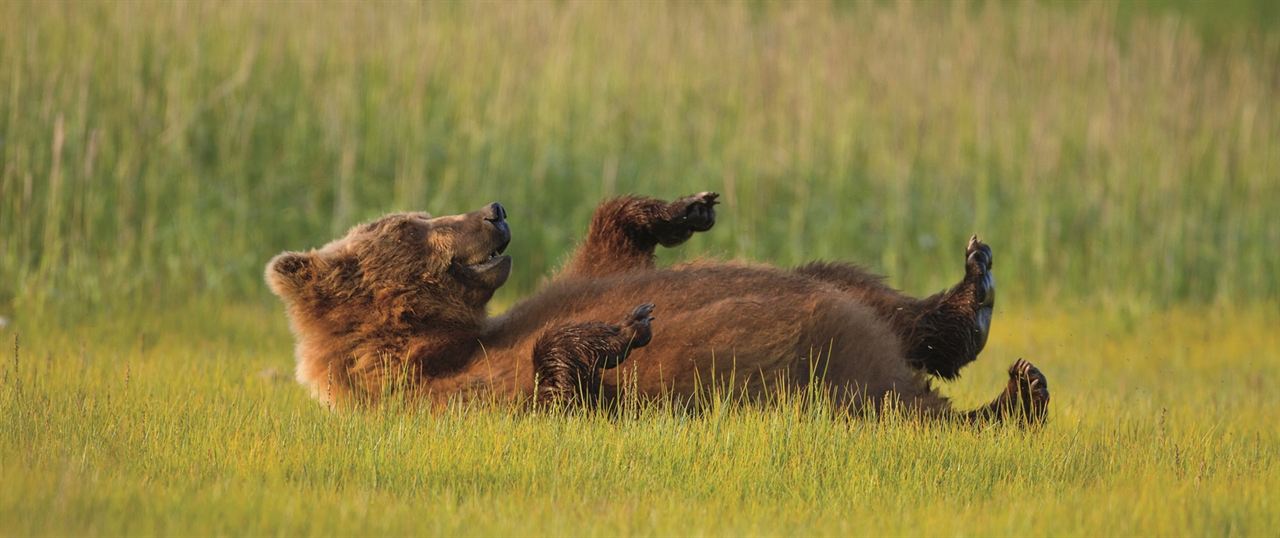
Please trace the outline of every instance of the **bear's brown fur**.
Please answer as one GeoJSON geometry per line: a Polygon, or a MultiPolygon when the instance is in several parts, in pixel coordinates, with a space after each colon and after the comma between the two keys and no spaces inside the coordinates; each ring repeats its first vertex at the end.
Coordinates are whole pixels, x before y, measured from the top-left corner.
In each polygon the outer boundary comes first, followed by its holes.
{"type": "Polygon", "coordinates": [[[656,245],[674,246],[713,226],[717,194],[703,193],[670,202],[632,195],[607,201],[596,210],[587,237],[565,268],[540,291],[494,319],[486,315],[485,304],[508,277],[512,261],[502,253],[511,237],[504,208],[497,203],[467,214],[435,218],[422,213],[393,214],[352,229],[347,235],[313,252],[285,252],[269,262],[265,277],[272,290],[284,300],[297,341],[297,377],[317,399],[329,402],[371,402],[394,390],[408,390],[412,397],[438,402],[475,396],[546,402],[608,401],[627,387],[644,397],[689,397],[729,382],[746,397],[757,398],[781,383],[793,388],[817,385],[838,405],[856,408],[895,399],[921,414],[977,420],[1014,416],[1042,420],[1048,403],[1047,383],[1038,370],[1021,359],[1011,367],[1009,384],[991,404],[969,413],[955,413],[930,384],[929,376],[954,377],[985,345],[994,294],[990,249],[973,237],[966,251],[965,277],[955,288],[925,299],[911,298],[884,285],[880,278],[848,264],[813,263],[792,271],[752,264],[699,262],[664,269],[653,266],[656,245]]]}

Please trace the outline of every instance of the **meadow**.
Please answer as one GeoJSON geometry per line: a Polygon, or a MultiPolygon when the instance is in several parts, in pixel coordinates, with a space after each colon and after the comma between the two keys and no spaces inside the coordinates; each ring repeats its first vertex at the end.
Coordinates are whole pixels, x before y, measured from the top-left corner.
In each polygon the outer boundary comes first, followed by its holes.
{"type": "Polygon", "coordinates": [[[0,386],[0,535],[107,534],[531,534],[616,535],[838,534],[1273,535],[1280,526],[1280,225],[1280,15],[1266,2],[1104,4],[1100,3],[416,3],[336,4],[0,2],[0,386]],[[660,256],[661,264],[702,256],[788,264],[819,258],[861,261],[912,294],[930,294],[959,278],[964,242],[975,231],[994,247],[999,299],[991,341],[979,361],[943,390],[965,408],[994,397],[1012,360],[1025,356],[1046,371],[1053,394],[1049,423],[1035,430],[927,424],[896,416],[850,420],[788,400],[765,406],[716,405],[694,416],[654,406],[631,415],[526,413],[499,406],[330,412],[291,381],[292,343],[281,308],[260,280],[265,261],[282,250],[318,246],[355,223],[394,209],[455,213],[500,199],[510,212],[516,273],[494,302],[499,310],[534,290],[582,234],[595,201],[628,191],[669,197],[704,190],[724,193],[718,228],[660,256]]]}

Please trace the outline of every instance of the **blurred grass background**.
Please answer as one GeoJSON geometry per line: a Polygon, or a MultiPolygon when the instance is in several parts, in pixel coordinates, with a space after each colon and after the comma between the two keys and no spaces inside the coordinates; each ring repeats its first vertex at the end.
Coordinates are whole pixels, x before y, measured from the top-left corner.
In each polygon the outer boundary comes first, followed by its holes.
{"type": "Polygon", "coordinates": [[[517,272],[498,300],[506,304],[534,288],[582,234],[593,205],[604,196],[632,192],[669,197],[710,188],[725,196],[719,228],[666,258],[713,255],[791,264],[819,257],[862,261],[913,293],[935,292],[957,278],[965,238],[976,230],[995,246],[1003,301],[1040,303],[1074,299],[1160,307],[1181,303],[1275,301],[1280,291],[1280,110],[1280,43],[1270,2],[1032,3],[753,2],[355,3],[20,2],[0,4],[0,308],[19,316],[139,311],[210,296],[229,301],[264,300],[261,267],[277,251],[320,246],[352,224],[393,209],[423,209],[449,215],[500,199],[511,211],[517,272]]]}

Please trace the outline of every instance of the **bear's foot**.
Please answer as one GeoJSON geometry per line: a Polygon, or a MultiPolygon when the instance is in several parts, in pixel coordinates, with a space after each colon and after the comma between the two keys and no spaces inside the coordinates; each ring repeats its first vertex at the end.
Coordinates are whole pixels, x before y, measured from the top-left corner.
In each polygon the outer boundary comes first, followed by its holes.
{"type": "Polygon", "coordinates": [[[651,315],[655,307],[654,303],[645,303],[634,308],[624,319],[620,325],[620,341],[626,340],[625,348],[618,355],[601,355],[595,367],[603,369],[614,368],[623,361],[630,350],[642,348],[650,342],[652,338],[651,322],[655,319],[651,315]]]}
{"type": "Polygon", "coordinates": [[[715,215],[714,206],[718,204],[719,194],[714,192],[704,192],[682,198],[668,204],[665,213],[665,218],[653,224],[654,235],[660,244],[669,247],[678,245],[689,239],[694,232],[700,232],[709,230],[715,225],[715,215]]]}
{"type": "Polygon", "coordinates": [[[626,360],[631,352],[648,344],[652,337],[651,326],[654,304],[646,303],[633,308],[619,325],[600,322],[588,322],[567,325],[547,330],[534,345],[533,360],[537,383],[536,396],[540,403],[553,403],[594,402],[600,396],[601,370],[614,368],[626,360]]]}
{"type": "Polygon", "coordinates": [[[1028,361],[1019,358],[1008,370],[1009,379],[1004,390],[994,401],[980,409],[964,414],[963,417],[971,422],[980,423],[1005,420],[1011,420],[1022,425],[1040,425],[1046,420],[1050,397],[1047,381],[1042,372],[1028,361]]]}
{"type": "Polygon", "coordinates": [[[657,246],[674,247],[686,241],[696,232],[707,231],[714,226],[718,193],[704,192],[670,202],[650,197],[625,196],[609,200],[597,207],[586,239],[561,274],[594,277],[654,267],[654,251],[657,246]]]}
{"type": "Polygon", "coordinates": [[[997,401],[1003,400],[1001,414],[1029,424],[1042,424],[1046,417],[1050,397],[1046,378],[1040,370],[1026,360],[1018,359],[1009,369],[1009,379],[1004,393],[997,401]]]}
{"type": "Polygon", "coordinates": [[[966,251],[966,271],[964,285],[972,290],[972,299],[974,307],[974,329],[979,351],[984,347],[990,332],[995,296],[995,285],[991,269],[993,265],[991,248],[980,240],[976,234],[970,238],[966,251]]]}
{"type": "Polygon", "coordinates": [[[994,401],[997,418],[1016,420],[1021,424],[1042,424],[1048,413],[1048,381],[1036,366],[1018,358],[1009,368],[1009,383],[1005,384],[1005,391],[994,401]]]}

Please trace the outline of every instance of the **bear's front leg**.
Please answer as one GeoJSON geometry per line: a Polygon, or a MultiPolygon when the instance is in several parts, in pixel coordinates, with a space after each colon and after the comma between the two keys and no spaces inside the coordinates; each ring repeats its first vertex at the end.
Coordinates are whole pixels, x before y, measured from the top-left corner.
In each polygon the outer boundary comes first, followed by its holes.
{"type": "Polygon", "coordinates": [[[565,404],[595,401],[599,394],[601,379],[599,370],[613,368],[624,362],[631,350],[643,347],[650,342],[653,304],[647,303],[634,308],[618,325],[599,322],[590,322],[562,326],[546,331],[535,344],[533,354],[536,382],[536,398],[539,404],[565,404]]]}
{"type": "Polygon", "coordinates": [[[586,238],[562,274],[573,276],[599,276],[653,266],[654,250],[658,244],[668,247],[677,246],[690,238],[693,233],[709,230],[715,223],[715,207],[719,194],[712,192],[702,192],[670,202],[647,197],[626,196],[606,201],[596,209],[586,238]]]}

